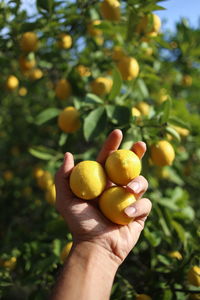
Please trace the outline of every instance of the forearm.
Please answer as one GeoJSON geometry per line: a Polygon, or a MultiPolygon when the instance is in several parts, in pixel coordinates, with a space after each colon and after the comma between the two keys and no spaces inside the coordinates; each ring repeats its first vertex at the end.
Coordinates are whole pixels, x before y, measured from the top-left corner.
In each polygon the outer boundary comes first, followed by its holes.
{"type": "Polygon", "coordinates": [[[115,274],[119,265],[118,261],[113,256],[109,251],[104,249],[100,246],[94,244],[90,242],[83,242],[78,244],[72,249],[71,253],[66,262],[63,269],[52,295],[51,300],[75,300],[79,299],[84,300],[105,300],[109,299],[111,289],[115,274]]]}

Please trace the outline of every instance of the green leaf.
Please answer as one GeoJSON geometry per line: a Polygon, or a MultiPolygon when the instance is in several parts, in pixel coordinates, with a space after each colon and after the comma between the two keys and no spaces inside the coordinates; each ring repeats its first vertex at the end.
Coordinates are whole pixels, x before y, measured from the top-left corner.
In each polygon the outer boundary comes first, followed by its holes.
{"type": "Polygon", "coordinates": [[[105,108],[104,107],[100,107],[94,110],[85,118],[83,128],[85,140],[90,141],[99,135],[105,129],[107,117],[106,116],[105,108]]]}
{"type": "Polygon", "coordinates": [[[151,232],[146,226],[144,230],[144,235],[145,237],[153,247],[157,247],[160,243],[161,241],[161,237],[156,234],[156,232],[151,232]]]}
{"type": "Polygon", "coordinates": [[[168,121],[174,125],[179,126],[182,128],[190,129],[190,128],[189,124],[188,124],[182,120],[177,117],[173,116],[171,116],[168,121]]]}
{"type": "Polygon", "coordinates": [[[143,98],[148,98],[149,96],[149,92],[147,87],[143,79],[139,78],[137,81],[138,86],[143,98]]]}
{"type": "Polygon", "coordinates": [[[131,113],[129,108],[125,106],[115,105],[107,105],[106,108],[107,115],[109,119],[113,124],[117,124],[121,126],[128,124],[130,119],[131,113]]]}
{"type": "Polygon", "coordinates": [[[165,129],[167,133],[168,133],[172,136],[179,142],[181,141],[181,138],[178,132],[173,128],[169,126],[168,125],[165,129]]]}
{"type": "Polygon", "coordinates": [[[167,122],[170,114],[171,104],[171,99],[167,98],[169,99],[165,101],[162,103],[161,109],[163,113],[161,117],[161,122],[162,124],[167,122]]]}
{"type": "Polygon", "coordinates": [[[171,220],[171,224],[174,229],[176,232],[180,240],[184,243],[185,241],[186,236],[185,235],[185,230],[180,223],[176,222],[175,220],[171,220]]]}
{"type": "Polygon", "coordinates": [[[60,111],[60,109],[54,108],[47,108],[38,115],[36,117],[35,122],[37,125],[41,125],[53,118],[54,118],[59,115],[60,111]]]}
{"type": "Polygon", "coordinates": [[[61,133],[59,140],[59,146],[62,146],[66,143],[68,136],[66,133],[61,133]]]}
{"type": "Polygon", "coordinates": [[[37,0],[36,4],[38,9],[41,10],[39,9],[46,10],[47,12],[51,12],[53,7],[54,1],[55,0],[37,0]]]}
{"type": "Polygon", "coordinates": [[[103,102],[103,100],[96,95],[91,93],[87,93],[89,94],[86,94],[85,102],[93,104],[99,104],[97,103],[102,104],[103,102]]]}
{"type": "Polygon", "coordinates": [[[122,84],[122,78],[120,73],[117,68],[114,68],[112,72],[113,84],[111,91],[109,95],[109,99],[111,100],[115,98],[120,92],[122,84]]]}
{"type": "Polygon", "coordinates": [[[54,157],[55,157],[56,152],[54,150],[46,148],[47,147],[40,146],[36,146],[34,147],[33,147],[29,149],[29,153],[31,154],[35,157],[39,158],[43,160],[49,160],[53,158],[54,157]]]}

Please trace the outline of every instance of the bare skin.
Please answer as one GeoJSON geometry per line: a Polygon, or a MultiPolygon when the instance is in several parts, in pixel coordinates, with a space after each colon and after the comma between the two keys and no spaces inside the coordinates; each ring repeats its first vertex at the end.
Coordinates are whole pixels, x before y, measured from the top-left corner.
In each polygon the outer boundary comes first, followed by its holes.
{"type": "MultiPolygon", "coordinates": [[[[56,192],[57,196],[56,205],[57,209],[66,221],[73,236],[73,246],[69,256],[65,263],[62,273],[53,292],[51,299],[56,300],[96,299],[103,300],[109,299],[110,292],[116,271],[138,240],[146,219],[151,209],[151,203],[149,199],[142,197],[148,187],[148,183],[143,176],[139,176],[129,183],[126,188],[135,195],[137,201],[124,211],[129,217],[134,217],[134,221],[125,226],[116,225],[106,219],[98,209],[98,200],[86,201],[79,199],[73,195],[69,187],[69,176],[74,166],[74,161],[72,153],[66,153],[64,157],[64,161],[56,175],[56,192]]],[[[103,165],[106,159],[111,152],[118,149],[122,140],[122,132],[114,129],[108,137],[103,146],[96,160],[103,165]]],[[[141,160],[146,150],[146,145],[142,142],[136,142],[131,149],[141,160]]],[[[108,185],[112,184],[108,182],[108,185]]]]}

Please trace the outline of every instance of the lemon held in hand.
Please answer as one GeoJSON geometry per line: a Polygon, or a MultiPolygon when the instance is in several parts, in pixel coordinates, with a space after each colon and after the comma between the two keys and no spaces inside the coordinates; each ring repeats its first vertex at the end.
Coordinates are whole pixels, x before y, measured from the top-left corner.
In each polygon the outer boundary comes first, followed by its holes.
{"type": "Polygon", "coordinates": [[[108,176],[111,181],[116,184],[121,185],[126,185],[132,180],[140,174],[141,170],[141,162],[137,155],[133,152],[129,150],[121,149],[122,150],[117,150],[111,153],[108,157],[105,164],[105,168],[108,176]]]}
{"type": "Polygon", "coordinates": [[[104,215],[106,217],[114,223],[121,225],[126,225],[130,223],[133,219],[134,218],[129,217],[124,213],[124,209],[135,202],[136,200],[133,194],[129,192],[122,187],[115,186],[108,189],[102,194],[99,200],[99,205],[100,209],[104,215]]]}
{"type": "Polygon", "coordinates": [[[98,162],[94,161],[82,161],[75,166],[70,176],[70,187],[73,193],[78,197],[82,199],[89,200],[93,199],[97,197],[102,193],[106,186],[106,175],[103,168],[98,162]]]}

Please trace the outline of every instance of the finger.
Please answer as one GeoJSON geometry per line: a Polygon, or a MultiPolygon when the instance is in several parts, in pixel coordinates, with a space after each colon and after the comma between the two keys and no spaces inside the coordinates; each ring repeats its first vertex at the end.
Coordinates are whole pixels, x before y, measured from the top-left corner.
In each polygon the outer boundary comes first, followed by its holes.
{"type": "Polygon", "coordinates": [[[149,214],[151,210],[152,206],[152,204],[150,200],[146,198],[142,198],[142,199],[136,201],[131,205],[126,208],[125,208],[124,212],[127,216],[132,217],[135,219],[133,220],[139,219],[144,221],[149,214]]]}
{"type": "Polygon", "coordinates": [[[137,155],[141,160],[144,155],[146,151],[146,144],[144,142],[140,141],[138,142],[137,142],[132,146],[131,150],[137,154],[137,155]]]}
{"type": "Polygon", "coordinates": [[[126,190],[135,195],[136,199],[140,199],[144,193],[145,193],[148,188],[148,182],[144,177],[140,175],[130,182],[128,184],[125,188],[126,188],[126,190]]]}
{"type": "Polygon", "coordinates": [[[74,166],[74,161],[73,156],[70,152],[66,152],[64,156],[64,160],[62,165],[60,169],[61,175],[62,176],[65,178],[68,178],[70,173],[74,166]]]}
{"type": "Polygon", "coordinates": [[[100,163],[104,163],[107,157],[112,151],[117,150],[122,140],[122,134],[121,130],[117,129],[116,129],[112,131],[106,140],[97,158],[97,161],[100,163]]]}

